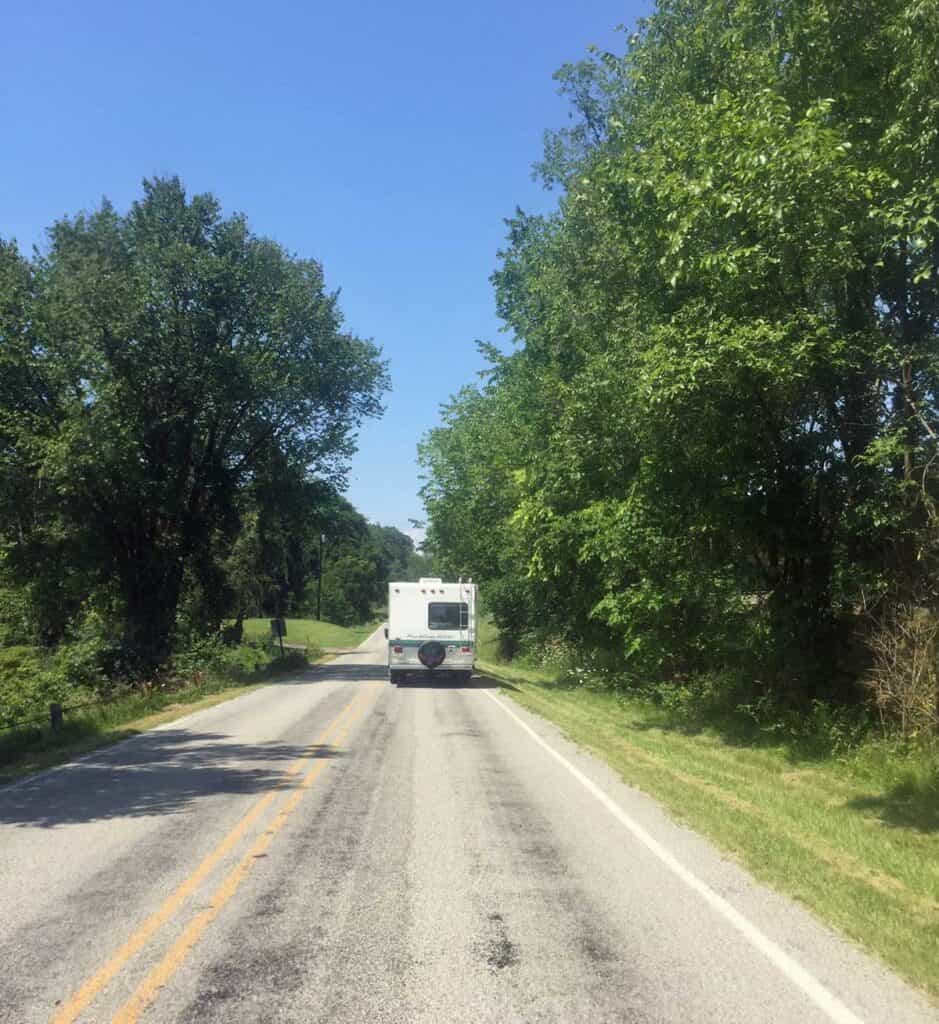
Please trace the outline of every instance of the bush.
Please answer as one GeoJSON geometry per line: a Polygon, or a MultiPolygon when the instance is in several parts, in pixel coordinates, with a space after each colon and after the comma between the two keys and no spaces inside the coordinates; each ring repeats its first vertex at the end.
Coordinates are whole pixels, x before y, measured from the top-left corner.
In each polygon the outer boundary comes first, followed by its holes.
{"type": "Polygon", "coordinates": [[[239,678],[243,678],[255,674],[268,667],[273,663],[269,652],[263,644],[244,642],[236,646],[222,646],[216,659],[211,667],[239,678]]]}
{"type": "Polygon", "coordinates": [[[66,688],[79,688],[108,696],[116,689],[126,688],[133,674],[132,667],[126,660],[126,653],[104,616],[89,602],[68,628],[65,639],[56,647],[50,662],[50,670],[66,688]]]}
{"type": "Polygon", "coordinates": [[[245,641],[239,644],[230,644],[220,635],[191,639],[185,648],[175,653],[170,664],[171,675],[187,683],[213,673],[242,680],[268,673],[303,669],[308,667],[309,662],[322,654],[318,647],[310,645],[303,651],[288,649],[282,656],[277,646],[268,641],[245,641]]]}
{"type": "Polygon", "coordinates": [[[749,743],[761,742],[787,745],[808,757],[842,757],[857,749],[871,735],[874,725],[868,708],[842,705],[819,699],[812,700],[808,705],[784,700],[779,694],[755,681],[742,672],[726,670],[698,674],[680,682],[651,684],[638,691],[663,710],[671,721],[681,726],[708,727],[749,743]]]}
{"type": "Polygon", "coordinates": [[[883,724],[897,726],[904,738],[939,736],[939,618],[924,609],[900,606],[874,629],[868,641],[873,658],[873,666],[865,680],[883,724]]]}
{"type": "Polygon", "coordinates": [[[0,724],[7,725],[19,720],[37,717],[43,705],[43,696],[41,683],[43,674],[43,663],[40,650],[32,646],[0,647],[0,724]]]}
{"type": "Polygon", "coordinates": [[[23,720],[43,720],[47,716],[49,704],[55,702],[66,704],[88,702],[96,697],[90,688],[72,684],[57,664],[57,658],[35,647],[18,646],[0,649],[0,723],[7,724],[23,720]]]}
{"type": "Polygon", "coordinates": [[[660,682],[641,688],[641,692],[676,719],[687,723],[717,716],[746,714],[749,707],[743,703],[752,691],[752,683],[748,684],[739,674],[726,671],[715,671],[698,674],[677,682],[660,682]]]}
{"type": "Polygon", "coordinates": [[[269,663],[268,668],[270,672],[276,672],[299,671],[309,667],[309,654],[295,650],[291,650],[282,655],[277,656],[269,663]]]}
{"type": "Polygon", "coordinates": [[[226,643],[220,635],[191,638],[184,648],[174,653],[169,668],[171,674],[187,683],[198,679],[205,674],[215,672],[242,678],[255,674],[270,663],[271,656],[262,643],[254,642],[244,642],[234,645],[226,643]]]}
{"type": "Polygon", "coordinates": [[[0,648],[11,647],[30,643],[37,639],[30,621],[28,596],[26,591],[0,585],[0,648]]]}
{"type": "Polygon", "coordinates": [[[221,636],[191,638],[153,679],[131,680],[121,669],[119,660],[120,648],[112,643],[97,616],[88,613],[72,632],[71,639],[52,652],[30,646],[0,647],[0,725],[23,721],[45,721],[49,705],[55,701],[69,708],[98,701],[105,703],[117,698],[148,697],[160,691],[168,693],[212,683],[239,682],[257,679],[274,672],[298,671],[308,667],[308,658],[316,658],[321,652],[313,647],[304,651],[289,651],[283,656],[268,644],[247,642],[232,646],[223,642],[221,636]]]}
{"type": "Polygon", "coordinates": [[[568,671],[577,661],[577,650],[571,642],[562,638],[549,638],[541,642],[538,661],[542,667],[568,671]]]}

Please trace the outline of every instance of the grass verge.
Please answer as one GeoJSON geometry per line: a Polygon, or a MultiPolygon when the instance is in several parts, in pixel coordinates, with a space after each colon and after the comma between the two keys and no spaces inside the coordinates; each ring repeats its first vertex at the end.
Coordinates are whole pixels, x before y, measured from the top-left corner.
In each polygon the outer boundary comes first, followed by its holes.
{"type": "Polygon", "coordinates": [[[102,746],[108,745],[192,713],[232,699],[307,667],[306,657],[289,653],[286,658],[274,660],[249,675],[215,673],[198,684],[180,689],[133,693],[108,703],[67,714],[63,728],[57,734],[45,726],[0,733],[0,785],[67,761],[102,746]]]}
{"type": "MultiPolygon", "coordinates": [[[[328,622],[311,619],[296,618],[286,620],[287,632],[285,642],[289,644],[303,644],[308,647],[329,648],[355,648],[373,633],[381,620],[355,627],[344,627],[328,622]]],[[[251,618],[244,620],[244,638],[250,641],[267,641],[270,637],[270,620],[262,618],[251,618]]]]}
{"type": "Polygon", "coordinates": [[[498,662],[491,636],[482,635],[480,670],[512,686],[509,695],[528,709],[556,723],[575,743],[605,759],[627,781],[660,800],[678,819],[707,836],[761,880],[790,895],[876,955],[934,999],[939,998],[939,773],[934,757],[885,742],[868,743],[839,758],[808,755],[771,739],[754,745],[701,722],[690,728],[653,703],[609,692],[560,685],[549,670],[498,662]]]}

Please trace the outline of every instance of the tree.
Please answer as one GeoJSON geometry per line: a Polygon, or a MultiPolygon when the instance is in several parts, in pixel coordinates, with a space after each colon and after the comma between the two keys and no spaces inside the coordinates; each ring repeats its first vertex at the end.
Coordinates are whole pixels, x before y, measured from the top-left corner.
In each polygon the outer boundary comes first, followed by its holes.
{"type": "Polygon", "coordinates": [[[50,231],[48,253],[32,262],[26,306],[2,336],[2,358],[20,374],[4,407],[36,406],[36,413],[9,428],[5,459],[21,467],[38,498],[30,503],[33,520],[3,536],[14,576],[28,584],[36,563],[87,564],[84,582],[110,589],[120,618],[125,661],[133,671],[150,671],[168,656],[186,574],[202,580],[208,593],[217,581],[218,560],[210,555],[234,541],[244,509],[241,498],[275,463],[296,481],[310,475],[340,485],[361,418],[377,415],[388,377],[376,346],[344,332],[336,294],[327,293],[319,263],[292,257],[274,242],[252,235],[243,216],[224,217],[212,195],[188,196],[178,178],[144,181],[143,195],[123,217],[105,200],[96,212],[57,222],[50,231]],[[62,557],[62,543],[83,555],[62,557]]]}
{"type": "Polygon", "coordinates": [[[823,685],[853,692],[841,668],[859,606],[908,600],[935,606],[939,347],[939,146],[939,83],[928,71],[938,56],[935,4],[866,0],[841,5],[825,0],[663,0],[621,54],[600,54],[559,74],[576,110],[573,128],[549,137],[540,173],[562,195],[553,216],[514,216],[495,282],[498,310],[520,343],[511,357],[496,356],[488,384],[461,392],[423,448],[430,541],[438,557],[481,579],[522,633],[545,624],[618,653],[622,677],[673,676],[743,662],[802,696],[823,685]]]}
{"type": "Polygon", "coordinates": [[[379,571],[382,583],[392,579],[403,579],[407,573],[410,559],[414,551],[414,544],[411,538],[395,527],[372,523],[368,525],[371,544],[378,554],[379,571]]]}
{"type": "Polygon", "coordinates": [[[349,506],[350,513],[343,522],[338,519],[328,530],[323,569],[322,614],[324,618],[346,626],[367,622],[386,599],[388,581],[405,577],[414,548],[411,539],[396,528],[368,522],[349,506]]]}

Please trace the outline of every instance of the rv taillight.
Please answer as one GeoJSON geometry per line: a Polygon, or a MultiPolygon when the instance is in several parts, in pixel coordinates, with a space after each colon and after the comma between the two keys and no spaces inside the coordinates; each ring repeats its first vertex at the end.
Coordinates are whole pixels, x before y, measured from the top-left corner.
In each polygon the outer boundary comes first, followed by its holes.
{"type": "Polygon", "coordinates": [[[396,644],[393,648],[393,653],[398,654],[404,653],[403,652],[403,647],[396,644]]]}
{"type": "Polygon", "coordinates": [[[471,649],[469,646],[465,646],[461,648],[461,653],[471,653],[471,649]]]}

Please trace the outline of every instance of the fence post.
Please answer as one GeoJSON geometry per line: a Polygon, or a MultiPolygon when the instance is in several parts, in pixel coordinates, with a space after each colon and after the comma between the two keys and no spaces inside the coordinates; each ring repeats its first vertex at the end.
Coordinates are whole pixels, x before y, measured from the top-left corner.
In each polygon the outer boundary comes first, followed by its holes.
{"type": "Polygon", "coordinates": [[[51,703],[49,707],[51,728],[55,732],[60,731],[63,725],[63,709],[61,704],[57,703],[51,703]]]}

